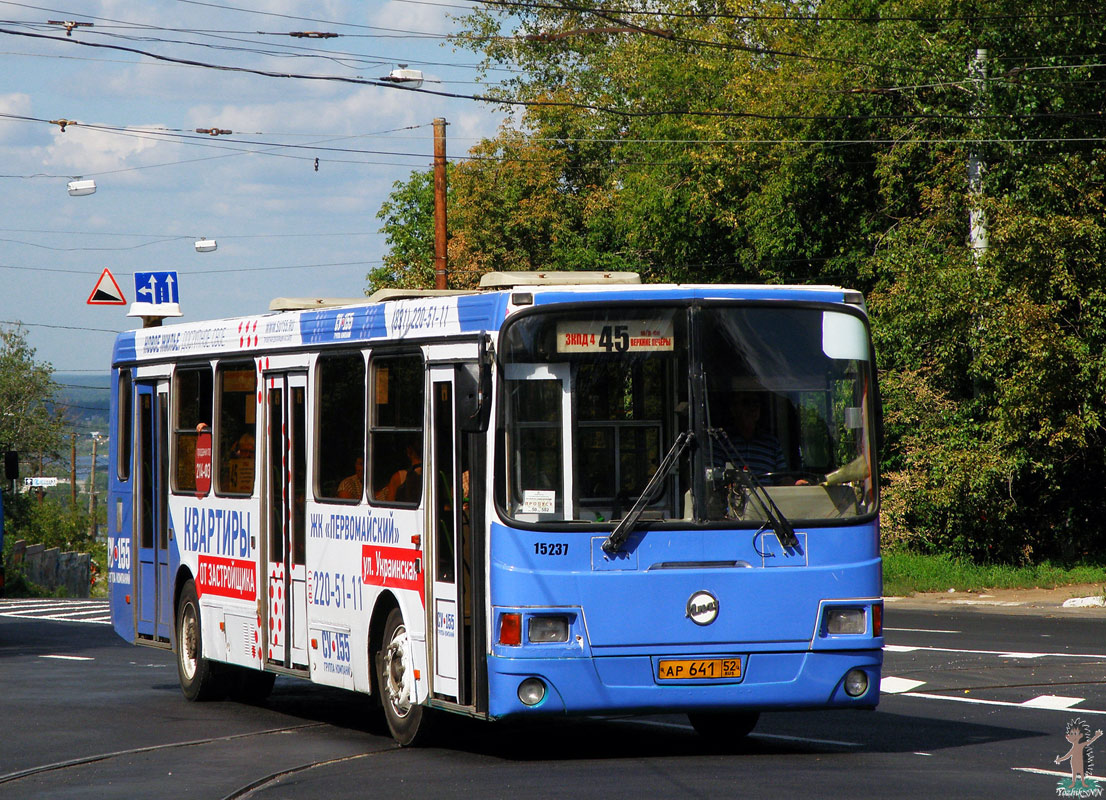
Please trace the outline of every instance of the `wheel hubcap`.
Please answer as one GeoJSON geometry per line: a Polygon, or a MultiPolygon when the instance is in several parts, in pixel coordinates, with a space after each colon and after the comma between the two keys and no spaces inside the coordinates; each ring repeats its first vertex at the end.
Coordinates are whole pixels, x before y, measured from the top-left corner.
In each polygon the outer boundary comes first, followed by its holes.
{"type": "Polygon", "coordinates": [[[182,618],[179,647],[180,651],[179,656],[182,669],[186,677],[190,680],[195,676],[197,668],[197,628],[194,608],[190,605],[185,608],[182,618]]]}
{"type": "Polygon", "coordinates": [[[384,671],[385,692],[391,707],[397,716],[404,717],[409,713],[411,706],[411,689],[408,640],[405,627],[401,625],[395,632],[384,653],[384,671]]]}

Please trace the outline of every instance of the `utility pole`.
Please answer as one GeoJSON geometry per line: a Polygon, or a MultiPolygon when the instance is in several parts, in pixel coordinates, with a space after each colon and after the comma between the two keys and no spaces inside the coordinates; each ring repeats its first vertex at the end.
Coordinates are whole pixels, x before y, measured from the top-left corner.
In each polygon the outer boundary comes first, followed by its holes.
{"type": "MultiPolygon", "coordinates": [[[[976,142],[969,154],[968,165],[968,176],[970,209],[969,214],[969,241],[973,257],[977,262],[988,246],[988,231],[986,214],[978,205],[983,193],[983,175],[985,165],[979,152],[980,143],[976,142]]],[[[986,80],[988,51],[984,49],[977,49],[969,67],[970,74],[976,94],[973,114],[979,115],[985,107],[984,86],[986,80]]]]}
{"type": "Polygon", "coordinates": [[[70,494],[71,503],[69,507],[75,511],[77,506],[76,465],[76,433],[71,433],[71,454],[70,485],[71,489],[70,494]]]}
{"type": "Polygon", "coordinates": [[[435,289],[443,290],[447,289],[447,233],[446,210],[446,120],[442,118],[435,118],[433,123],[434,129],[434,189],[435,211],[435,289]]]}
{"type": "Polygon", "coordinates": [[[96,511],[96,502],[95,481],[98,437],[94,435],[92,438],[92,458],[90,469],[89,488],[88,486],[89,496],[90,532],[94,542],[97,534],[96,511]]]}

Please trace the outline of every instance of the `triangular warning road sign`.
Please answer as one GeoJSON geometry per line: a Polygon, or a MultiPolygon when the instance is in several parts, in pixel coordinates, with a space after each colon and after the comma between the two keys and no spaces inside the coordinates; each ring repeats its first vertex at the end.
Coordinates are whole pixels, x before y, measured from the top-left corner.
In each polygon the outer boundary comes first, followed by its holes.
{"type": "Polygon", "coordinates": [[[105,267],[95,287],[87,300],[87,304],[94,305],[126,305],[127,303],[116,281],[109,270],[105,267]]]}

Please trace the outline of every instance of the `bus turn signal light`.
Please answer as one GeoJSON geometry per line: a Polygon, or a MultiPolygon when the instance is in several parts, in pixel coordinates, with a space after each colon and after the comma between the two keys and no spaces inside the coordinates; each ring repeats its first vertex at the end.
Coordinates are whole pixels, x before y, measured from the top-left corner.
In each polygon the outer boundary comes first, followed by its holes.
{"type": "Polygon", "coordinates": [[[504,613],[500,619],[500,628],[498,641],[501,645],[514,646],[519,646],[521,643],[522,626],[520,613],[504,613]]]}

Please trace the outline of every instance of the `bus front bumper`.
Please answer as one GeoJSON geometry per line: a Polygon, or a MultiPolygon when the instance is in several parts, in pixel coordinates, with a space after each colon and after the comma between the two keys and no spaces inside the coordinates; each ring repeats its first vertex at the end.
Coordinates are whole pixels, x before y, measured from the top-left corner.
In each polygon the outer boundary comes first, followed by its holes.
{"type": "MultiPolygon", "coordinates": [[[[489,715],[493,718],[514,718],[532,715],[592,715],[642,713],[684,713],[690,711],[780,710],[845,708],[872,709],[878,704],[882,649],[785,652],[756,652],[741,656],[740,678],[659,678],[660,657],[645,655],[597,656],[590,658],[515,658],[489,655],[489,715]]],[[[713,660],[714,656],[703,656],[701,660],[713,660]]]]}

